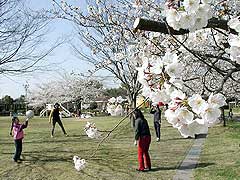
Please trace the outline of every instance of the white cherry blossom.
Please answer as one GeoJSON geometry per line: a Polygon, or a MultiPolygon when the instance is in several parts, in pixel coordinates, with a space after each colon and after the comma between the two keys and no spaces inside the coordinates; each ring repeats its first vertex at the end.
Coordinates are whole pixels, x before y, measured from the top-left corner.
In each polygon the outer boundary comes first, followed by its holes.
{"type": "Polygon", "coordinates": [[[196,135],[191,131],[190,130],[190,129],[188,125],[186,124],[181,125],[179,128],[178,126],[178,130],[183,137],[185,138],[189,137],[193,137],[196,135]]]}
{"type": "Polygon", "coordinates": [[[179,20],[180,20],[181,16],[179,12],[175,9],[173,8],[169,8],[171,9],[166,10],[166,20],[170,26],[177,30],[179,30],[181,27],[179,20]]]}
{"type": "Polygon", "coordinates": [[[165,54],[162,58],[162,60],[165,66],[166,65],[171,64],[171,63],[178,62],[178,57],[176,53],[173,53],[168,49],[165,54]]]}
{"type": "Polygon", "coordinates": [[[180,21],[182,24],[182,26],[186,28],[186,29],[190,29],[193,25],[194,27],[195,22],[195,18],[194,15],[191,15],[185,12],[183,13],[182,14],[180,21]]]}
{"type": "Polygon", "coordinates": [[[161,74],[162,72],[163,66],[163,62],[161,60],[157,60],[159,61],[155,61],[152,65],[151,70],[152,73],[157,74],[161,74]]]}
{"type": "Polygon", "coordinates": [[[174,112],[176,111],[174,111],[169,108],[169,109],[166,110],[164,115],[165,115],[166,118],[169,123],[173,125],[174,128],[177,128],[181,126],[182,124],[177,116],[178,115],[174,112]]]}
{"type": "Polygon", "coordinates": [[[191,133],[195,135],[196,134],[207,134],[208,132],[208,125],[207,123],[203,124],[199,124],[198,121],[198,119],[195,120],[188,124],[189,130],[191,133]]]}
{"type": "Polygon", "coordinates": [[[196,16],[203,17],[207,17],[205,18],[210,19],[212,16],[211,6],[208,4],[200,4],[198,9],[196,13],[196,16]]]}
{"type": "Polygon", "coordinates": [[[183,108],[179,108],[176,110],[176,114],[179,120],[185,124],[188,124],[192,122],[194,117],[193,113],[188,110],[187,107],[181,107],[183,108]]]}
{"type": "Polygon", "coordinates": [[[228,41],[231,46],[233,46],[240,47],[240,36],[230,34],[232,35],[229,36],[229,40],[228,41]]]}
{"type": "Polygon", "coordinates": [[[229,27],[236,30],[239,34],[240,32],[240,21],[238,17],[236,17],[231,19],[230,19],[228,23],[229,27]]]}
{"type": "Polygon", "coordinates": [[[175,77],[171,77],[169,81],[169,82],[179,89],[182,89],[183,85],[183,81],[182,80],[175,77]]]}
{"type": "Polygon", "coordinates": [[[183,0],[183,2],[179,4],[181,5],[179,6],[174,6],[174,3],[170,4],[166,2],[165,9],[166,21],[172,28],[176,30],[183,29],[188,29],[191,31],[195,31],[207,26],[208,21],[212,16],[212,11],[208,1],[203,2],[199,0],[183,0]]]}
{"type": "Polygon", "coordinates": [[[207,103],[205,100],[203,100],[201,96],[197,94],[193,95],[192,97],[188,98],[188,103],[192,109],[195,113],[199,114],[206,109],[208,104],[207,103]]]}
{"type": "Polygon", "coordinates": [[[144,87],[143,85],[142,94],[144,97],[150,97],[152,91],[150,87],[146,85],[144,87]]]}
{"type": "Polygon", "coordinates": [[[209,122],[207,123],[213,124],[217,121],[221,114],[221,113],[220,109],[213,106],[214,105],[207,104],[206,109],[205,107],[204,111],[201,112],[201,117],[206,120],[209,122]]]}
{"type": "Polygon", "coordinates": [[[192,32],[193,32],[197,30],[203,28],[201,27],[206,27],[208,23],[208,18],[205,16],[200,16],[196,18],[195,21],[194,27],[193,25],[191,28],[188,29],[192,32]]]}
{"type": "Polygon", "coordinates": [[[183,68],[183,67],[180,63],[176,62],[174,62],[172,63],[167,65],[166,67],[166,71],[170,77],[179,77],[181,75],[183,68]]]}
{"type": "Polygon", "coordinates": [[[199,4],[200,3],[199,0],[184,0],[183,3],[183,5],[186,11],[192,13],[193,11],[193,13],[198,10],[199,4]]]}
{"type": "Polygon", "coordinates": [[[177,101],[179,100],[180,101],[184,100],[186,98],[186,94],[180,90],[175,89],[171,94],[171,96],[170,96],[172,100],[177,101]]]}
{"type": "Polygon", "coordinates": [[[217,108],[219,108],[225,105],[226,105],[226,97],[223,95],[218,93],[218,94],[213,95],[213,94],[212,92],[208,99],[208,103],[217,108]]]}

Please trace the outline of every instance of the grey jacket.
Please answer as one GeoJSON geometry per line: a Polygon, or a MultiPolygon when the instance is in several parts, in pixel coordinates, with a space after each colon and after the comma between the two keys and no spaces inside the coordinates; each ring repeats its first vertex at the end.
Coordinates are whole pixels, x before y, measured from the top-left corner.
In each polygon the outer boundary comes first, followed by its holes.
{"type": "Polygon", "coordinates": [[[155,109],[151,108],[150,113],[154,114],[154,122],[159,122],[160,124],[161,120],[161,110],[158,108],[155,109]]]}

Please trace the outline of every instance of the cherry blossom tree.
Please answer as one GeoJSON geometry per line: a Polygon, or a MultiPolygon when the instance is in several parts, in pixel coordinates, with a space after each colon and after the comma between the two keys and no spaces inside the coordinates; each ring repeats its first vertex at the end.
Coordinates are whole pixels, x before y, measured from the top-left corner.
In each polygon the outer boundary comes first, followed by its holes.
{"type": "MultiPolygon", "coordinates": [[[[236,94],[233,87],[239,86],[239,51],[238,53],[239,43],[238,37],[239,27],[238,6],[237,1],[223,1],[216,3],[218,1],[195,1],[191,0],[177,1],[169,1],[165,2],[163,18],[158,21],[159,22],[139,18],[134,22],[135,32],[138,29],[159,32],[166,35],[169,39],[161,45],[166,47],[169,51],[176,52],[181,56],[182,62],[189,65],[188,71],[193,67],[197,70],[189,71],[185,74],[187,78],[185,81],[197,80],[199,86],[194,86],[197,88],[192,88],[189,86],[192,91],[200,90],[202,95],[209,95],[209,92],[218,92],[236,94]],[[193,66],[194,62],[198,62],[198,66],[193,66]],[[193,59],[193,63],[189,63],[190,60],[193,59]],[[188,77],[195,74],[195,77],[188,77]],[[230,85],[231,89],[225,85],[230,85]],[[197,72],[200,75],[196,76],[197,72]]],[[[173,99],[170,110],[171,113],[166,113],[167,119],[173,114],[177,112],[179,107],[185,107],[185,101],[186,97],[184,93],[170,89],[165,83],[174,85],[177,89],[182,88],[170,81],[173,77],[171,74],[172,72],[181,71],[181,66],[175,64],[175,68],[168,72],[168,68],[169,64],[164,61],[166,56],[170,59],[177,56],[176,54],[172,53],[172,58],[169,57],[169,53],[166,53],[162,60],[157,61],[153,58],[143,61],[140,71],[143,72],[140,78],[145,87],[145,95],[149,97],[155,102],[159,101],[163,99],[169,103],[168,95],[173,99]],[[152,68],[158,64],[158,73],[152,68]],[[156,81],[160,79],[160,83],[156,81]]],[[[191,121],[183,123],[179,129],[182,135],[190,133],[192,119],[193,115],[186,108],[184,114],[188,114],[191,121]]],[[[196,98],[201,96],[197,95],[193,95],[194,102],[198,102],[204,106],[206,111],[211,112],[215,120],[220,114],[218,109],[207,110],[204,101],[196,98]]],[[[191,97],[186,103],[196,115],[200,113],[203,119],[207,120],[211,125],[211,118],[202,114],[198,111],[194,110],[190,102],[191,97]]],[[[174,116],[179,124],[181,114],[181,113],[174,116]]],[[[218,108],[225,104],[223,102],[218,108]]],[[[136,5],[141,6],[141,2],[136,5]]],[[[218,98],[224,100],[217,95],[218,98]]]]}
{"type": "MultiPolygon", "coordinates": [[[[168,103],[172,102],[184,107],[184,102],[187,97],[184,93],[177,91],[182,88],[185,92],[184,86],[191,90],[186,92],[190,95],[199,93],[203,96],[209,96],[212,92],[217,93],[221,92],[227,95],[229,88],[225,86],[231,84],[231,87],[236,87],[235,84],[239,84],[239,66],[237,48],[238,50],[238,43],[230,38],[238,34],[238,21],[233,19],[229,21],[231,17],[234,17],[235,9],[235,4],[237,7],[237,0],[233,4],[226,1],[200,1],[186,0],[182,1],[172,0],[157,2],[153,0],[145,1],[138,0],[131,3],[130,1],[117,1],[113,4],[103,1],[89,2],[88,12],[81,11],[78,7],[68,4],[67,1],[61,1],[61,4],[54,1],[60,10],[56,12],[61,18],[73,21],[77,26],[81,41],[92,50],[92,57],[83,53],[74,45],[76,51],[82,57],[96,65],[96,70],[103,68],[107,69],[123,82],[121,74],[126,75],[128,71],[130,75],[135,75],[128,82],[123,83],[129,85],[130,82],[135,82],[137,73],[133,70],[138,69],[138,79],[143,87],[143,95],[150,98],[153,103],[161,102],[168,103]],[[136,34],[133,34],[130,27],[131,21],[138,16],[144,17],[136,19],[134,26],[136,34]],[[131,70],[125,71],[123,62],[131,66],[131,70]],[[144,30],[159,32],[160,33],[137,31],[144,30]],[[174,98],[179,98],[182,102],[175,102],[174,98]],[[196,67],[200,67],[196,71],[192,70],[196,67]],[[118,68],[116,64],[122,64],[118,68]],[[200,83],[200,87],[195,85],[200,83]],[[181,98],[177,96],[181,94],[181,98]]],[[[130,92],[134,92],[132,88],[128,88],[130,92]]],[[[138,84],[138,93],[141,86],[138,84]]],[[[195,115],[200,115],[198,111],[195,115]]],[[[130,99],[132,103],[134,98],[130,99]]]]}
{"type": "Polygon", "coordinates": [[[93,63],[96,67],[95,70],[106,69],[113,73],[126,87],[130,93],[132,91],[138,93],[131,93],[129,101],[133,101],[134,94],[138,94],[140,87],[138,83],[134,81],[136,74],[134,67],[139,65],[139,56],[144,53],[144,55],[153,53],[157,55],[163,55],[167,48],[176,49],[180,55],[180,59],[186,69],[183,73],[184,86],[190,94],[196,92],[206,96],[213,92],[221,92],[228,97],[236,96],[238,91],[239,83],[239,64],[229,58],[229,54],[225,49],[229,47],[228,38],[228,34],[237,34],[236,30],[229,28],[228,24],[229,16],[234,16],[239,10],[237,9],[238,1],[202,1],[201,4],[189,1],[165,1],[146,1],[131,1],[124,0],[115,2],[97,1],[88,1],[88,12],[84,11],[84,7],[68,4],[68,1],[55,2],[55,12],[58,17],[72,21],[75,24],[79,34],[80,41],[92,50],[92,54],[83,53],[76,45],[73,45],[74,49],[81,58],[93,63]],[[133,35],[131,29],[134,18],[139,17],[143,17],[135,22],[135,29],[141,29],[153,31],[160,31],[160,34],[148,32],[143,32],[133,35]],[[195,31],[206,25],[209,29],[195,31]],[[137,88],[129,86],[130,82],[137,84],[137,88]],[[123,64],[130,64],[130,70],[126,68],[123,64]],[[130,72],[130,76],[126,76],[126,72],[130,72]],[[126,77],[131,80],[126,82],[126,77]],[[187,9],[183,9],[186,5],[187,9]]]}
{"type": "Polygon", "coordinates": [[[182,57],[180,61],[183,62],[185,68],[184,75],[185,86],[189,89],[191,93],[197,92],[205,96],[212,92],[221,92],[228,97],[235,97],[239,98],[239,73],[238,46],[238,28],[239,22],[238,18],[239,12],[239,1],[197,1],[185,0],[183,1],[167,1],[161,6],[166,8],[159,12],[159,18],[162,14],[163,18],[155,19],[148,17],[140,18],[135,21],[134,27],[137,29],[148,30],[158,32],[166,37],[169,41],[162,41],[161,45],[173,49],[177,50],[178,54],[182,57]]]}
{"type": "Polygon", "coordinates": [[[106,70],[111,73],[112,73],[115,78],[118,79],[122,86],[127,92],[127,98],[131,107],[136,107],[136,101],[141,89],[141,85],[137,80],[137,71],[134,64],[133,65],[132,60],[136,54],[128,52],[133,49],[128,48],[130,43],[134,41],[138,41],[131,29],[132,29],[132,21],[135,19],[130,16],[133,13],[131,4],[124,0],[122,1],[87,1],[87,6],[81,7],[81,3],[79,6],[70,4],[66,1],[59,1],[53,0],[54,4],[53,14],[60,18],[67,20],[72,21],[76,28],[79,42],[83,43],[88,50],[82,48],[75,44],[71,44],[80,60],[81,59],[87,61],[93,64],[95,68],[89,71],[93,73],[102,70],[106,70]],[[87,7],[87,12],[83,9],[87,7]]]}
{"type": "Polygon", "coordinates": [[[192,137],[196,134],[207,133],[209,127],[217,123],[221,113],[219,108],[225,105],[226,97],[222,94],[236,93],[234,87],[239,86],[240,79],[239,72],[240,68],[239,55],[239,33],[240,27],[239,18],[240,2],[235,0],[231,1],[223,0],[168,0],[164,1],[146,0],[141,0],[129,1],[125,0],[108,2],[103,0],[91,1],[88,7],[88,12],[81,11],[80,8],[69,4],[65,1],[58,3],[54,0],[59,10],[55,11],[59,17],[73,21],[77,27],[80,35],[80,40],[88,47],[92,49],[92,57],[83,53],[75,46],[74,47],[80,56],[96,65],[96,70],[103,68],[107,69],[118,77],[119,70],[114,64],[131,65],[132,69],[121,74],[126,74],[135,75],[132,80],[137,78],[142,87],[142,94],[151,100],[153,104],[157,104],[161,102],[168,105],[165,115],[168,122],[178,129],[182,136],[186,137],[190,136],[192,137]],[[134,33],[133,35],[129,24],[134,24],[134,33]],[[109,69],[109,67],[115,67],[115,69],[109,69]],[[185,87],[190,90],[186,92],[185,87]],[[132,19],[137,19],[134,23],[132,19]]]}
{"type": "Polygon", "coordinates": [[[60,79],[41,84],[35,89],[30,90],[29,95],[29,105],[36,107],[42,106],[48,103],[49,103],[62,102],[60,103],[75,101],[81,98],[83,102],[88,102],[99,96],[102,92],[103,90],[103,86],[99,81],[92,79],[87,78],[83,78],[78,75],[67,75],[62,76],[60,79]]]}

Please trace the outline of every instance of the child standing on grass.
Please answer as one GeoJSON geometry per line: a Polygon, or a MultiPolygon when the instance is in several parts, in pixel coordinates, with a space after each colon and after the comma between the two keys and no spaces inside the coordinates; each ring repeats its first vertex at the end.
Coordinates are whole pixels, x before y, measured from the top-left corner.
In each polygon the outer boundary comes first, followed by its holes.
{"type": "Polygon", "coordinates": [[[26,128],[27,128],[28,124],[28,117],[26,120],[24,124],[20,124],[19,121],[18,117],[13,117],[12,119],[12,123],[10,131],[10,135],[13,136],[16,150],[13,158],[14,162],[20,163],[21,161],[20,157],[22,152],[22,141],[24,137],[24,134],[23,129],[26,128]]]}

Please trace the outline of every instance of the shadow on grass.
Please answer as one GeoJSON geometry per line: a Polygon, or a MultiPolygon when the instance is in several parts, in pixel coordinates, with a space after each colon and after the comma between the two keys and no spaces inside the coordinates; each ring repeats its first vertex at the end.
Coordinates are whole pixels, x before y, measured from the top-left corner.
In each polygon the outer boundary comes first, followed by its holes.
{"type": "Polygon", "coordinates": [[[46,164],[44,163],[55,162],[67,162],[71,163],[73,162],[72,160],[72,156],[64,156],[66,157],[60,156],[51,156],[32,154],[23,154],[28,158],[23,161],[26,162],[33,164],[40,163],[46,164]]]}
{"type": "Polygon", "coordinates": [[[178,137],[180,138],[176,138],[164,139],[162,140],[161,138],[161,141],[165,141],[178,140],[186,140],[186,141],[194,139],[195,138],[188,138],[178,137]]]}
{"type": "Polygon", "coordinates": [[[190,164],[186,166],[182,166],[178,169],[181,170],[186,170],[191,169],[202,168],[210,166],[216,164],[214,163],[198,163],[197,165],[195,164],[190,164]]]}
{"type": "Polygon", "coordinates": [[[215,163],[198,163],[196,168],[203,168],[209,166],[217,164],[215,163]]]}
{"type": "Polygon", "coordinates": [[[178,170],[176,169],[184,170],[197,168],[201,168],[208,167],[208,166],[215,165],[215,163],[200,163],[196,165],[191,164],[186,166],[181,166],[181,168],[175,167],[177,166],[169,167],[154,167],[150,170],[153,172],[165,170],[178,170]]]}
{"type": "Polygon", "coordinates": [[[150,170],[153,172],[165,170],[175,170],[178,168],[175,166],[173,167],[154,167],[150,170]]]}

